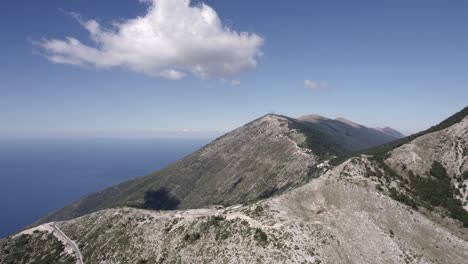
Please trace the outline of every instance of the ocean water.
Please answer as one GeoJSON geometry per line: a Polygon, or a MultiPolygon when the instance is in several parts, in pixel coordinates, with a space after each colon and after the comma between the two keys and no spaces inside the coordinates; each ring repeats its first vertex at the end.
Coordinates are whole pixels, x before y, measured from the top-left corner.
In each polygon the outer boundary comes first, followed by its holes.
{"type": "Polygon", "coordinates": [[[191,139],[181,138],[126,139],[80,139],[32,140],[0,140],[0,239],[15,232],[50,212],[56,210],[88,193],[96,191],[134,177],[146,175],[170,164],[182,158],[210,142],[213,138],[203,138],[191,139]]]}

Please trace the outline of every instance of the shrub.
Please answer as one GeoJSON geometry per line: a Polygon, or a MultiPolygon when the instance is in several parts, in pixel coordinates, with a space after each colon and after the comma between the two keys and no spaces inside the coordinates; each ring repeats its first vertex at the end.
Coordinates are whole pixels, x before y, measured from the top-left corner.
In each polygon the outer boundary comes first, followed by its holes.
{"type": "Polygon", "coordinates": [[[200,239],[201,235],[198,233],[195,233],[191,234],[187,234],[184,236],[184,240],[189,242],[193,242],[199,239],[200,239]]]}
{"type": "Polygon", "coordinates": [[[431,167],[430,172],[431,175],[439,179],[443,180],[449,177],[445,169],[442,164],[436,161],[434,161],[431,167]]]}
{"type": "Polygon", "coordinates": [[[447,210],[452,218],[456,219],[462,222],[465,227],[468,227],[468,212],[464,210],[460,201],[454,198],[455,190],[451,185],[450,179],[444,167],[440,163],[435,161],[432,165],[430,173],[433,177],[424,178],[417,176],[412,176],[411,178],[410,184],[414,191],[416,196],[422,201],[428,203],[432,206],[439,206],[447,210]]]}
{"type": "Polygon", "coordinates": [[[268,240],[267,234],[260,229],[261,228],[257,228],[255,229],[254,238],[259,244],[264,245],[267,243],[267,238],[268,240]]]}
{"type": "Polygon", "coordinates": [[[376,185],[376,189],[380,192],[381,192],[385,189],[383,189],[381,184],[377,184],[379,185],[376,185]]]}
{"type": "Polygon", "coordinates": [[[464,172],[462,176],[463,178],[463,180],[468,180],[468,170],[464,172]]]}
{"type": "Polygon", "coordinates": [[[403,203],[411,207],[416,210],[418,207],[417,203],[407,195],[403,193],[399,193],[395,188],[391,187],[390,189],[389,187],[390,197],[393,199],[403,203]]]}

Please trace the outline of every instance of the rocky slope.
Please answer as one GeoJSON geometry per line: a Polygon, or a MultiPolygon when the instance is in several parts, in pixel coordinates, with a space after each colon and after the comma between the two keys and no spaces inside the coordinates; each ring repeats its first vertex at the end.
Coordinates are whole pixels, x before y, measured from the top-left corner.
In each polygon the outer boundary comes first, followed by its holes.
{"type": "Polygon", "coordinates": [[[468,118],[467,116],[458,123],[446,129],[436,132],[421,136],[389,152],[389,156],[386,160],[386,163],[401,173],[411,170],[416,174],[426,174],[430,169],[433,162],[438,161],[445,167],[449,175],[460,176],[468,169],[468,118]]]}
{"type": "MultiPolygon", "coordinates": [[[[433,221],[425,215],[389,197],[376,187],[384,172],[375,161],[364,156],[354,158],[330,170],[320,177],[301,187],[274,198],[243,206],[163,212],[130,208],[107,209],[72,220],[58,223],[58,227],[79,245],[85,263],[464,263],[468,257],[468,247],[467,234],[460,230],[455,231],[433,221]]],[[[11,238],[2,244],[12,245],[16,240],[11,238]]],[[[47,254],[46,249],[37,249],[36,254],[47,254]]],[[[0,260],[10,255],[0,253],[0,260]]]]}
{"type": "Polygon", "coordinates": [[[68,251],[65,244],[56,237],[50,229],[41,226],[38,228],[22,233],[15,236],[0,240],[0,263],[5,264],[30,263],[44,263],[71,264],[76,263],[76,257],[72,253],[68,251]]]}
{"type": "Polygon", "coordinates": [[[360,126],[350,129],[350,125],[341,121],[337,121],[331,125],[334,129],[326,129],[311,124],[310,120],[292,118],[275,115],[267,115],[245,125],[223,136],[191,155],[151,175],[134,179],[83,198],[41,219],[38,223],[69,219],[102,209],[120,206],[132,206],[155,209],[177,209],[197,208],[214,204],[230,205],[250,202],[289,190],[302,185],[321,174],[327,161],[334,156],[383,143],[394,139],[383,133],[360,126]],[[372,134],[366,133],[361,131],[372,131],[372,134]]]}
{"type": "Polygon", "coordinates": [[[406,144],[400,146],[387,153],[385,161],[395,172],[402,176],[403,180],[409,182],[409,187],[401,188],[411,196],[420,196],[416,198],[424,198],[429,204],[424,206],[429,209],[433,206],[438,206],[447,209],[449,214],[462,221],[463,221],[468,228],[468,214],[463,211],[459,206],[460,204],[466,211],[468,208],[468,193],[467,189],[468,181],[468,117],[465,117],[459,122],[445,129],[418,137],[406,144]],[[447,196],[433,200],[437,196],[447,196]]]}
{"type": "MultiPolygon", "coordinates": [[[[162,211],[124,207],[102,210],[67,221],[44,224],[0,241],[0,263],[26,263],[32,259],[53,258],[63,261],[77,260],[77,256],[82,256],[84,263],[465,263],[468,258],[468,229],[463,227],[465,217],[468,213],[462,206],[465,193],[460,194],[459,178],[464,184],[467,156],[468,107],[437,126],[411,137],[350,158],[333,168],[325,161],[340,150],[340,145],[330,143],[325,147],[304,135],[323,135],[309,126],[301,127],[301,123],[285,117],[267,116],[251,123],[246,126],[260,131],[256,139],[266,143],[290,142],[281,145],[288,151],[285,155],[289,162],[296,160],[315,166],[314,172],[322,174],[299,187],[285,190],[282,194],[262,200],[226,207],[218,206],[201,209],[162,211]],[[277,131],[294,132],[283,139],[277,131]],[[32,250],[32,256],[24,259],[25,250],[32,250]],[[69,251],[76,243],[79,253],[69,251]],[[263,133],[268,133],[270,140],[259,136],[263,133]],[[267,123],[267,129],[260,130],[267,123]],[[57,246],[58,240],[63,246],[57,246]]],[[[225,136],[239,139],[235,131],[225,136]]],[[[200,153],[210,152],[205,148],[200,153]]],[[[231,148],[242,146],[234,144],[231,148]]]]}

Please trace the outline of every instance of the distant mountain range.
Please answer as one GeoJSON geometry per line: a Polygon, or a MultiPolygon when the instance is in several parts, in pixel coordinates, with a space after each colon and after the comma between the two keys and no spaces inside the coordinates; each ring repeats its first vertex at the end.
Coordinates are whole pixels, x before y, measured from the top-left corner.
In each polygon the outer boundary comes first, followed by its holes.
{"type": "Polygon", "coordinates": [[[401,134],[389,128],[379,129],[368,128],[344,119],[330,119],[315,115],[304,116],[297,119],[276,115],[266,115],[222,136],[198,151],[160,171],[145,177],[135,179],[87,196],[45,217],[29,229],[0,241],[0,263],[29,263],[45,259],[57,263],[370,263],[465,263],[468,258],[468,107],[435,126],[408,137],[397,139],[401,134]]]}

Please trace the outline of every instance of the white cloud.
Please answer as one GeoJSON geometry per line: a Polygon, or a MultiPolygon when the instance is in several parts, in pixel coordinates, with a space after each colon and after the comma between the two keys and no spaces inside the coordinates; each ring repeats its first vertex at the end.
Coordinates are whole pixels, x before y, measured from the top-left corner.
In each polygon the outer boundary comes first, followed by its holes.
{"type": "Polygon", "coordinates": [[[231,83],[232,86],[239,86],[241,84],[240,80],[232,80],[231,83]]]}
{"type": "Polygon", "coordinates": [[[328,88],[328,82],[324,80],[320,81],[316,82],[318,81],[309,80],[305,80],[304,82],[304,86],[307,88],[314,90],[319,90],[328,88]]]}
{"type": "Polygon", "coordinates": [[[260,48],[265,40],[254,33],[238,32],[226,26],[222,23],[215,10],[203,3],[191,5],[189,0],[139,0],[149,6],[145,15],[114,24],[112,28],[103,28],[96,20],[84,20],[77,14],[70,14],[88,31],[93,45],[84,44],[76,38],[70,37],[63,39],[46,39],[38,43],[49,60],[56,63],[103,68],[122,66],[139,73],[176,80],[183,78],[189,73],[203,79],[213,77],[223,78],[236,75],[245,70],[256,68],[258,58],[261,54],[260,48]]]}

